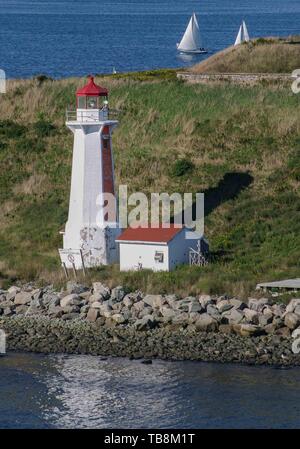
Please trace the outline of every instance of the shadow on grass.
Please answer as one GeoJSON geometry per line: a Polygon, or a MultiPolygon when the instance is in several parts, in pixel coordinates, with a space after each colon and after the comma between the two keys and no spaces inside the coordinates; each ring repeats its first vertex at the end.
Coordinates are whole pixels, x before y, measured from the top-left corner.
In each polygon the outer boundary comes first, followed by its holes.
{"type": "MultiPolygon", "coordinates": [[[[203,192],[204,194],[204,216],[206,217],[221,205],[226,202],[232,200],[236,199],[242,191],[249,187],[253,181],[253,177],[249,173],[235,172],[226,173],[222,179],[221,179],[216,187],[210,188],[203,192]]],[[[182,218],[182,223],[185,223],[185,218],[190,216],[188,207],[182,213],[181,220],[182,218]]],[[[196,202],[194,202],[192,206],[192,219],[196,220],[197,216],[196,215],[196,202]]],[[[174,217],[171,218],[171,223],[174,223],[174,217]]]]}

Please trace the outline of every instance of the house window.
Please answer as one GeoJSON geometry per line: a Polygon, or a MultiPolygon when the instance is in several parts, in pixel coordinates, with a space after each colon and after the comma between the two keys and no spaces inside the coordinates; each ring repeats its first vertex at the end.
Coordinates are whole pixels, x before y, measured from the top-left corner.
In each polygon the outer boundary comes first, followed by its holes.
{"type": "Polygon", "coordinates": [[[155,256],[154,258],[157,263],[163,263],[164,261],[164,253],[162,252],[157,251],[155,252],[155,256]]]}

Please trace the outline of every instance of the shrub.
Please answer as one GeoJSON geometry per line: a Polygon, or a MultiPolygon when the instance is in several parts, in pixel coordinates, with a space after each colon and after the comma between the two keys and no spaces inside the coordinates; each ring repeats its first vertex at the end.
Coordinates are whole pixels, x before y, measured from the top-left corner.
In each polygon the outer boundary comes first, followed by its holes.
{"type": "Polygon", "coordinates": [[[54,125],[50,122],[43,119],[41,119],[34,123],[34,129],[38,136],[42,137],[46,137],[50,135],[56,129],[54,125]]]}
{"type": "Polygon", "coordinates": [[[171,176],[176,177],[180,177],[186,174],[191,172],[193,170],[194,166],[193,162],[188,159],[183,158],[176,161],[173,165],[171,169],[171,176]]]}
{"type": "Polygon", "coordinates": [[[26,131],[26,127],[19,124],[10,120],[3,120],[1,121],[0,122],[0,136],[6,137],[9,138],[17,138],[23,136],[26,131]]]}

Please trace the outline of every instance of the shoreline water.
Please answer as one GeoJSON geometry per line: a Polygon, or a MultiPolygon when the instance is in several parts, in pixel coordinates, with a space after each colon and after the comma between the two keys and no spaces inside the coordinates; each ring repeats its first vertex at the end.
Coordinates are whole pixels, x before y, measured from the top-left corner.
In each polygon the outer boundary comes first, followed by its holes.
{"type": "Polygon", "coordinates": [[[287,306],[275,303],[269,298],[249,298],[247,303],[236,298],[203,296],[180,298],[175,295],[144,295],[140,292],[127,292],[121,285],[112,289],[96,281],[91,288],[69,282],[65,291],[57,292],[50,286],[40,289],[30,285],[19,287],[12,287],[6,291],[0,291],[0,327],[6,334],[7,350],[46,353],[89,354],[91,355],[170,360],[195,360],[209,362],[291,366],[300,365],[300,358],[293,349],[300,326],[300,299],[293,299],[287,306]]]}

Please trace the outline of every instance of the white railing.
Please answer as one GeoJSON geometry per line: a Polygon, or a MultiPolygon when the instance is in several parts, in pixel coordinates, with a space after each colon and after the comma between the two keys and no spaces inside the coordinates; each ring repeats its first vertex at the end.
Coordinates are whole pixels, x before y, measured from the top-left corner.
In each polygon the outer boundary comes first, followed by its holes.
{"type": "Polygon", "coordinates": [[[95,122],[108,120],[112,120],[116,119],[118,115],[117,111],[113,110],[104,109],[96,110],[82,110],[79,109],[75,110],[66,110],[66,119],[69,123],[70,121],[89,122],[95,122]]]}

